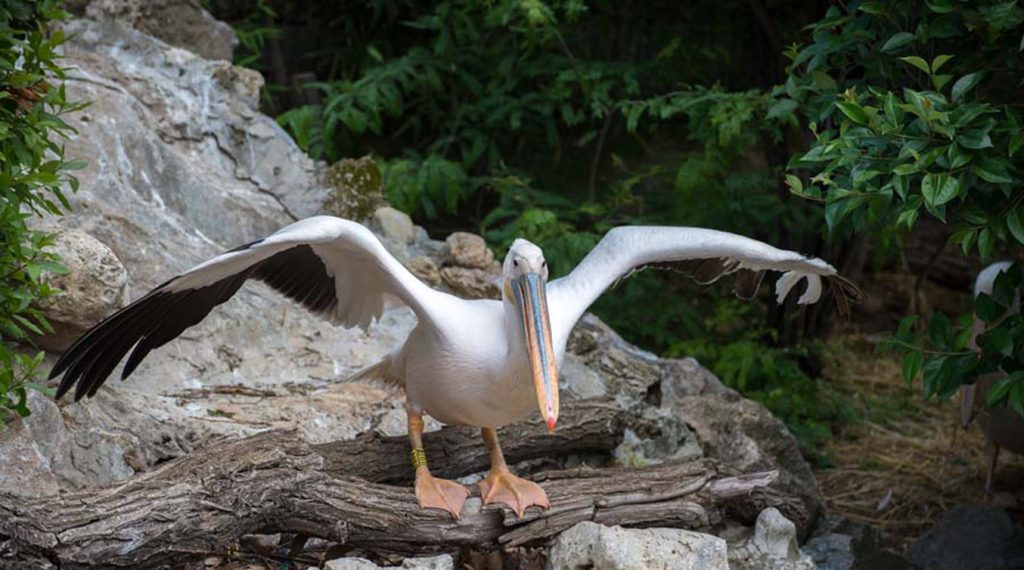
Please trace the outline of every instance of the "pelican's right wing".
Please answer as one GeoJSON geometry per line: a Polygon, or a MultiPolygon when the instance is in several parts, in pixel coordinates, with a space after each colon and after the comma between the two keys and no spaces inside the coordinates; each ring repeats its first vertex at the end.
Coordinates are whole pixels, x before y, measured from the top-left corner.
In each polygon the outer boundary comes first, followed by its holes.
{"type": "Polygon", "coordinates": [[[122,373],[122,379],[127,377],[150,351],[167,343],[207,316],[214,307],[230,299],[247,279],[260,280],[310,310],[346,327],[360,326],[364,328],[381,315],[386,298],[394,298],[409,306],[421,320],[433,320],[442,315],[450,296],[432,289],[414,276],[386,250],[376,236],[361,224],[329,216],[317,216],[291,224],[268,237],[224,253],[166,282],[94,326],[65,351],[50,373],[50,378],[65,374],[55,396],[60,397],[77,384],[74,400],[93,395],[128,351],[134,347],[122,373]]]}
{"type": "Polygon", "coordinates": [[[840,276],[834,267],[823,260],[776,248],[762,242],[734,234],[710,229],[679,227],[627,226],[612,229],[569,275],[551,282],[547,290],[554,339],[566,339],[573,326],[591,304],[609,287],[619,279],[647,267],[670,269],[689,275],[701,284],[711,283],[724,275],[737,273],[735,291],[742,298],[750,298],[755,294],[766,270],[785,272],[776,284],[776,298],[780,304],[799,281],[805,280],[808,286],[797,302],[803,304],[816,302],[820,298],[823,276],[833,283],[840,311],[846,312],[849,298],[859,298],[860,292],[854,285],[840,276]]]}

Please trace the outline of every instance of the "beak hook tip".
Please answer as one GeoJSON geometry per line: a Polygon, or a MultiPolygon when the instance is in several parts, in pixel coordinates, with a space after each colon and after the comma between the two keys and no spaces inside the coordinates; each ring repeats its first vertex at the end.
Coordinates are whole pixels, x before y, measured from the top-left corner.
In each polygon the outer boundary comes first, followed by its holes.
{"type": "Polygon", "coordinates": [[[555,430],[555,422],[556,422],[555,418],[551,417],[550,416],[547,420],[547,424],[548,430],[549,433],[553,433],[555,430]]]}

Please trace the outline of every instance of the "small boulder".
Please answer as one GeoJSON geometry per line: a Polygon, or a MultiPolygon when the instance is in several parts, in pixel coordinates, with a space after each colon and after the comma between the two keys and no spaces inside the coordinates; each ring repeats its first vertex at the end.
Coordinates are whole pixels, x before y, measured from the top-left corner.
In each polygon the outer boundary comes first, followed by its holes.
{"type": "Polygon", "coordinates": [[[356,159],[342,159],[326,168],[322,175],[323,184],[331,190],[321,209],[323,213],[361,222],[373,215],[375,210],[387,204],[384,192],[382,176],[374,160],[370,156],[356,159]]]}
{"type": "Polygon", "coordinates": [[[405,559],[400,566],[379,566],[366,559],[356,557],[335,559],[327,562],[324,566],[324,570],[376,570],[389,569],[414,570],[454,570],[454,562],[452,557],[446,553],[435,557],[412,558],[405,559]]]}
{"type": "Polygon", "coordinates": [[[643,569],[650,570],[690,568],[705,570],[729,570],[725,540],[714,536],[681,529],[658,528],[644,529],[627,529],[617,526],[610,527],[590,522],[581,522],[559,535],[549,553],[548,568],[552,570],[564,569],[587,568],[606,570],[626,570],[643,569]]]}
{"type": "Polygon", "coordinates": [[[730,570],[760,570],[764,569],[781,570],[815,570],[816,566],[812,559],[798,548],[796,526],[774,508],[763,509],[757,519],[753,534],[739,545],[729,550],[730,570]]]}
{"type": "Polygon", "coordinates": [[[481,269],[454,266],[443,268],[440,273],[442,284],[455,295],[469,299],[500,299],[500,291],[497,281],[497,277],[494,273],[481,269]]]}
{"type": "Polygon", "coordinates": [[[125,304],[128,277],[126,269],[110,248],[85,232],[68,230],[57,234],[52,251],[59,255],[68,270],[68,274],[51,276],[48,283],[61,292],[39,301],[39,306],[55,331],[36,339],[39,346],[52,351],[63,351],[82,334],[105,317],[125,304]]]}
{"type": "Polygon", "coordinates": [[[429,285],[436,286],[441,283],[441,275],[437,266],[431,258],[424,256],[417,256],[410,259],[406,262],[406,267],[418,278],[429,285]]]}
{"type": "Polygon", "coordinates": [[[379,230],[379,234],[387,240],[393,241],[398,244],[405,245],[412,243],[415,237],[415,227],[410,217],[405,213],[391,207],[386,206],[379,208],[373,212],[373,225],[379,230]]]}
{"type": "Polygon", "coordinates": [[[452,263],[457,266],[469,268],[484,269],[491,269],[495,259],[493,252],[488,248],[484,239],[478,235],[466,232],[454,232],[445,239],[449,246],[452,263]]]}
{"type": "Polygon", "coordinates": [[[940,522],[914,543],[910,550],[911,562],[914,568],[925,570],[995,570],[1024,568],[1024,532],[1011,518],[1005,510],[979,505],[960,505],[950,510],[940,522]]]}

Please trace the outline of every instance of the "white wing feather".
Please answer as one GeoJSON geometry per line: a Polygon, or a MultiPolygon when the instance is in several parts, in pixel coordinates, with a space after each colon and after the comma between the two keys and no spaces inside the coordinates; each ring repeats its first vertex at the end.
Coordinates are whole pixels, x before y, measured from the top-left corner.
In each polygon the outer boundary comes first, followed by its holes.
{"type": "Polygon", "coordinates": [[[821,259],[808,257],[795,252],[779,249],[753,239],[721,231],[700,228],[628,226],[612,229],[568,276],[550,282],[548,289],[549,309],[555,344],[566,341],[573,326],[591,304],[611,285],[634,270],[651,264],[704,259],[723,259],[727,274],[742,269],[754,271],[771,270],[785,272],[776,285],[776,299],[781,303],[799,281],[806,280],[807,286],[797,303],[805,304],[817,302],[822,292],[821,277],[838,276],[836,269],[821,259]]]}

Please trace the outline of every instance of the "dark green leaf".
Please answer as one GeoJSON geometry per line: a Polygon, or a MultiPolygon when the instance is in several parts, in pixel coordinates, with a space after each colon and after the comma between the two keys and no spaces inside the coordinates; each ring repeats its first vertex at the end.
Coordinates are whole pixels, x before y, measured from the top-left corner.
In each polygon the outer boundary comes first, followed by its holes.
{"type": "Polygon", "coordinates": [[[907,56],[898,58],[905,62],[930,75],[931,72],[929,64],[923,59],[917,56],[907,56]]]}
{"type": "Polygon", "coordinates": [[[869,120],[869,117],[866,111],[857,102],[837,102],[837,105],[843,114],[855,122],[861,124],[868,124],[869,120]]]}
{"type": "Polygon", "coordinates": [[[1007,227],[1013,237],[1017,240],[1019,244],[1024,245],[1024,225],[1021,212],[1022,206],[1018,205],[1017,207],[1010,211],[1006,218],[1007,227]]]}
{"type": "Polygon", "coordinates": [[[965,95],[979,83],[982,77],[982,72],[976,72],[965,75],[956,81],[953,86],[951,92],[951,97],[954,102],[960,102],[965,95]]]}
{"type": "Polygon", "coordinates": [[[947,174],[926,174],[922,181],[922,194],[927,204],[933,207],[942,205],[950,201],[956,197],[959,190],[959,183],[956,178],[951,177],[947,174]]]}
{"type": "Polygon", "coordinates": [[[902,366],[902,375],[905,381],[909,384],[914,380],[920,371],[924,363],[924,356],[922,352],[918,351],[914,351],[906,354],[903,359],[902,366]]]}
{"type": "Polygon", "coordinates": [[[985,156],[980,156],[971,167],[971,171],[984,180],[994,183],[1009,183],[1013,181],[1007,170],[1006,162],[1002,159],[992,158],[985,156]]]}
{"type": "Polygon", "coordinates": [[[882,47],[882,51],[892,51],[909,43],[914,40],[915,35],[907,32],[899,32],[890,37],[882,47]]]}

